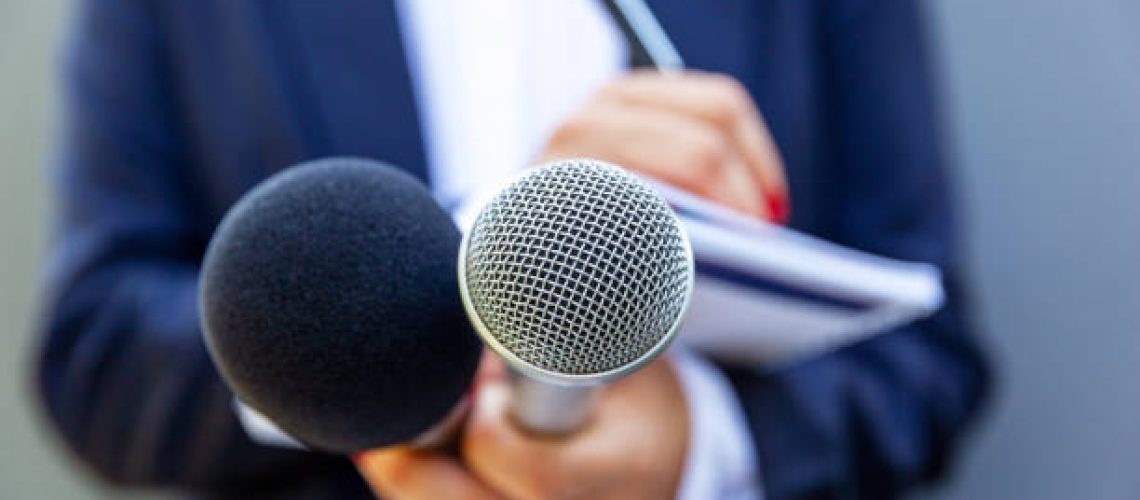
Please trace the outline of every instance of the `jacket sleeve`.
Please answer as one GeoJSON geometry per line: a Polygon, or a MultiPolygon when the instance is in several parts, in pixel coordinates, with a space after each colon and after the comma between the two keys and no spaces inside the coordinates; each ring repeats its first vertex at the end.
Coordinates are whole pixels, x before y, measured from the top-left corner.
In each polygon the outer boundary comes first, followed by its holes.
{"type": "Polygon", "coordinates": [[[778,372],[736,367],[724,367],[740,398],[753,435],[768,498],[888,498],[940,475],[986,394],[989,374],[977,340],[970,332],[955,256],[951,215],[919,13],[913,0],[820,0],[819,5],[826,116],[830,158],[824,171],[829,237],[842,244],[901,259],[934,263],[943,270],[948,298],[944,309],[929,319],[778,372]]]}
{"type": "Polygon", "coordinates": [[[159,26],[151,10],[161,3],[138,0],[86,0],[81,5],[66,52],[64,141],[53,180],[56,188],[56,233],[52,244],[36,378],[43,405],[68,446],[105,479],[118,483],[177,486],[193,489],[223,488],[232,493],[281,481],[299,468],[342,467],[348,462],[322,455],[259,447],[246,438],[232,411],[232,396],[212,367],[199,330],[196,306],[198,263],[213,225],[195,206],[192,178],[187,173],[195,160],[181,142],[168,69],[164,64],[159,26]]]}

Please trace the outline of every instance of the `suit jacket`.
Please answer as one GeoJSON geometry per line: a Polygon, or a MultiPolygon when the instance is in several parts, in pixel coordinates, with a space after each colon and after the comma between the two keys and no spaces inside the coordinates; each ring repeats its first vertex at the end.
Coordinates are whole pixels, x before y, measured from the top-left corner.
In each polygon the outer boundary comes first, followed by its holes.
{"type": "MultiPolygon", "coordinates": [[[[87,0],[80,2],[65,63],[66,126],[55,177],[59,203],[37,371],[38,392],[51,419],[70,448],[104,478],[117,483],[176,487],[208,496],[350,497],[368,495],[347,459],[257,446],[245,436],[231,410],[231,394],[217,375],[205,351],[197,317],[196,279],[205,244],[226,209],[251,186],[280,169],[308,158],[352,154],[384,160],[427,179],[421,129],[391,0],[87,0]]],[[[649,1],[690,67],[734,75],[757,101],[786,160],[793,204],[792,226],[840,243],[891,257],[936,263],[944,270],[950,302],[937,316],[825,356],[774,372],[754,367],[724,367],[748,419],[769,497],[888,497],[941,474],[987,389],[987,371],[976,340],[966,326],[954,252],[953,229],[921,20],[913,0],[654,0],[649,1]]]]}

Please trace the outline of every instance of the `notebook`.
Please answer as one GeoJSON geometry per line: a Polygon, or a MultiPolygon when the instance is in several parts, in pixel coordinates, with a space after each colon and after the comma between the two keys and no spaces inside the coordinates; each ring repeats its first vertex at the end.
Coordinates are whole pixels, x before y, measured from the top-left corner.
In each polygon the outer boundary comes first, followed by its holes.
{"type": "Polygon", "coordinates": [[[692,243],[697,272],[696,283],[689,311],[677,340],[697,351],[723,361],[780,365],[858,341],[931,314],[943,304],[944,296],[939,269],[930,264],[894,260],[851,249],[793,230],[748,217],[675,188],[647,179],[675,209],[692,243]]]}

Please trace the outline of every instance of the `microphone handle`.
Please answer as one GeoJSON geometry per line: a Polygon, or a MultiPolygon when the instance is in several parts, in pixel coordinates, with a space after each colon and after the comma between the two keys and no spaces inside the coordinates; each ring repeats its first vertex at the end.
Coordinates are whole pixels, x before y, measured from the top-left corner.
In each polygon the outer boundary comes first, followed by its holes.
{"type": "Polygon", "coordinates": [[[511,370],[511,382],[513,391],[510,410],[512,418],[525,430],[538,434],[555,436],[570,434],[582,426],[590,414],[593,402],[598,392],[599,387],[595,385],[564,385],[541,381],[515,371],[511,370]]]}

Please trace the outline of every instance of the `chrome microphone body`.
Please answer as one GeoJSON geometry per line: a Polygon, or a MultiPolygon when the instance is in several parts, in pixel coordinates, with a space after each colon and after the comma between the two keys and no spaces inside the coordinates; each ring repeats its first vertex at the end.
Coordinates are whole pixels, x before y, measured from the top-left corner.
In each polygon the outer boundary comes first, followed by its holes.
{"type": "Polygon", "coordinates": [[[458,267],[460,293],[467,314],[484,344],[502,358],[512,374],[514,392],[511,405],[512,417],[527,430],[543,434],[566,434],[580,427],[588,417],[597,387],[629,374],[653,360],[666,349],[678,331],[688,307],[694,283],[694,264],[690,244],[673,210],[646,182],[614,165],[595,160],[577,159],[556,162],[531,169],[514,181],[482,209],[461,244],[458,267]]]}

